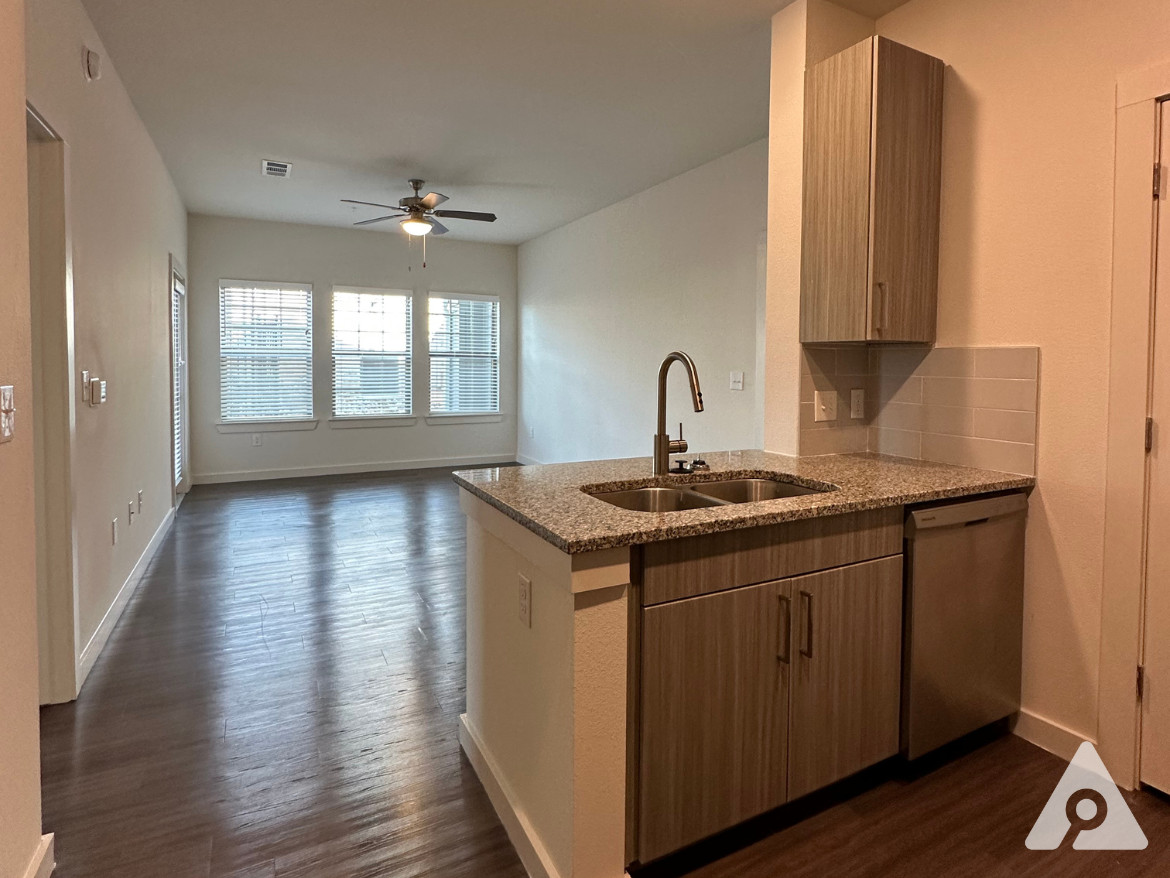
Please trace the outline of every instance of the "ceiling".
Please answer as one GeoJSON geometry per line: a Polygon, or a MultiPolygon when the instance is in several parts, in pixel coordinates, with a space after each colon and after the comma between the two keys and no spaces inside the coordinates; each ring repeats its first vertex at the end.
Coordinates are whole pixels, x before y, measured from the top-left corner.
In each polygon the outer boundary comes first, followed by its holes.
{"type": "MultiPolygon", "coordinates": [[[[450,197],[449,209],[494,211],[500,220],[492,225],[451,220],[452,238],[519,244],[767,135],[770,17],[789,0],[234,0],[83,0],[108,51],[191,212],[342,226],[377,214],[339,204],[341,197],[394,204],[409,191],[405,179],[416,176],[450,197]],[[265,179],[259,171],[263,158],[293,162],[289,180],[265,179]]],[[[875,16],[903,0],[852,0],[844,4],[875,16]]],[[[696,204],[696,214],[718,207],[696,204]]]]}

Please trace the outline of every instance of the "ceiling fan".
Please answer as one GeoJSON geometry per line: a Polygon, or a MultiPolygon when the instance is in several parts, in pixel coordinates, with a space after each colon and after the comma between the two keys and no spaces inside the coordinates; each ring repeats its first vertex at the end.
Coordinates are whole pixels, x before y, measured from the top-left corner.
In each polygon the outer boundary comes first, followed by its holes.
{"type": "Polygon", "coordinates": [[[397,207],[383,204],[347,199],[342,199],[343,203],[381,208],[398,211],[396,213],[357,222],[357,226],[368,225],[399,218],[402,229],[412,236],[441,235],[450,231],[436,217],[487,222],[494,222],[497,216],[492,213],[435,209],[449,199],[444,195],[432,192],[421,198],[419,194],[424,183],[422,179],[410,179],[409,183],[414,191],[413,195],[400,199],[397,207]]]}

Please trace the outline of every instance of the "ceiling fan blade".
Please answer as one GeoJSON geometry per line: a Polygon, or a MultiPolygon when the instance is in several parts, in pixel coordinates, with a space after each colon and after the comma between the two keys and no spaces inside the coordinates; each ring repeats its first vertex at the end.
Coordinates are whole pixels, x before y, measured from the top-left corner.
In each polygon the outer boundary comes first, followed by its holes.
{"type": "Polygon", "coordinates": [[[449,210],[438,210],[434,212],[436,216],[477,221],[489,222],[493,222],[497,219],[496,215],[492,213],[449,210]]]}
{"type": "Polygon", "coordinates": [[[404,214],[395,214],[361,221],[354,223],[355,226],[362,226],[381,222],[392,219],[397,219],[406,215],[404,214]]]}
{"type": "Polygon", "coordinates": [[[346,199],[341,199],[342,203],[367,206],[372,206],[382,208],[396,210],[400,208],[396,205],[388,205],[376,203],[346,199]]]}
{"type": "Polygon", "coordinates": [[[421,199],[421,205],[428,210],[432,210],[439,205],[449,200],[447,196],[435,192],[431,192],[421,199]]]}
{"type": "Polygon", "coordinates": [[[432,219],[431,221],[432,227],[431,235],[442,235],[447,233],[449,229],[440,223],[432,219]]]}

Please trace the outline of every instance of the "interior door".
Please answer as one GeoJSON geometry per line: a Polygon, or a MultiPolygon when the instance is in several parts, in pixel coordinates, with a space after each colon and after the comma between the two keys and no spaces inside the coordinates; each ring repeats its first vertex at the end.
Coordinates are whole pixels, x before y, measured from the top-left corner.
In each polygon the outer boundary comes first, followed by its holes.
{"type": "Polygon", "coordinates": [[[173,476],[176,495],[184,493],[189,489],[187,373],[187,306],[185,278],[180,267],[172,258],[171,275],[171,330],[172,352],[172,428],[173,476]]]}
{"type": "Polygon", "coordinates": [[[892,557],[841,567],[789,580],[794,602],[794,621],[790,735],[788,758],[788,799],[793,800],[896,754],[899,746],[901,666],[902,557],[892,557]]]}
{"type": "MultiPolygon", "coordinates": [[[[1170,793],[1170,434],[1165,431],[1170,422],[1170,210],[1167,185],[1163,182],[1157,206],[1157,254],[1151,408],[1155,423],[1152,448],[1148,458],[1148,492],[1145,620],[1143,642],[1144,690],[1142,699],[1140,781],[1170,793]]],[[[1170,159],[1170,111],[1162,103],[1160,148],[1164,182],[1170,159]]]]}
{"type": "Polygon", "coordinates": [[[792,650],[791,597],[787,582],[771,582],[650,607],[643,611],[641,758],[639,860],[649,861],[779,805],[785,802],[789,675],[792,650]]]}

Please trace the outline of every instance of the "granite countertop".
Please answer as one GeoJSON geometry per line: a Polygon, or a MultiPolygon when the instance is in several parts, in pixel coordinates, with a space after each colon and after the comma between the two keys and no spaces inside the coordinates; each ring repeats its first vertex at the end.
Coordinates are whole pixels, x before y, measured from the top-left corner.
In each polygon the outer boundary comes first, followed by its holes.
{"type": "Polygon", "coordinates": [[[867,453],[797,457],[758,451],[703,453],[711,472],[653,478],[649,457],[532,466],[494,467],[454,472],[454,482],[534,532],[563,552],[572,554],[877,508],[1035,486],[1031,477],[867,453]],[[616,507],[585,493],[657,485],[670,485],[760,476],[777,477],[810,487],[837,486],[835,491],[774,500],[663,513],[637,512],[616,507]]]}

